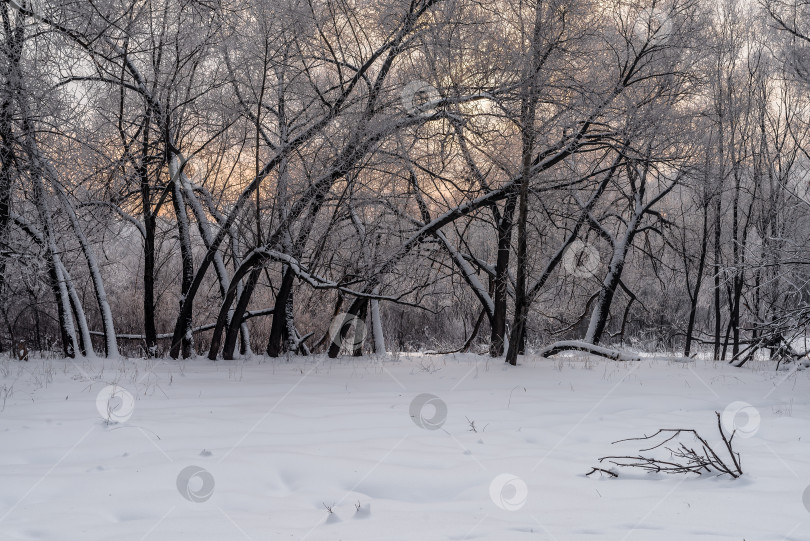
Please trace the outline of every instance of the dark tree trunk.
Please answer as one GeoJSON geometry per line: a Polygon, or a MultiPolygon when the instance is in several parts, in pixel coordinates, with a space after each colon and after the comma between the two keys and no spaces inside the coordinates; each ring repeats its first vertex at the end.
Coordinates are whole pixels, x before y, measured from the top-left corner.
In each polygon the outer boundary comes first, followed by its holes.
{"type": "Polygon", "coordinates": [[[177,216],[179,241],[181,252],[182,267],[181,276],[181,299],[180,308],[183,315],[182,328],[180,339],[181,349],[183,358],[189,358],[192,354],[192,337],[191,333],[193,317],[192,310],[182,310],[187,303],[188,296],[194,276],[193,263],[193,255],[191,247],[188,217],[178,180],[174,182],[172,200],[176,218],[177,216]]]}
{"type": "Polygon", "coordinates": [[[732,334],[732,356],[734,357],[739,353],[740,345],[740,309],[743,285],[743,277],[741,273],[735,276],[733,283],[733,290],[732,309],[730,317],[730,322],[732,334]]]}
{"type": "MultiPolygon", "coordinates": [[[[258,281],[260,269],[266,259],[260,258],[261,262],[251,274],[251,277],[246,284],[230,318],[230,325],[223,354],[223,359],[232,360],[236,342],[236,333],[243,320],[245,311],[258,281]],[[235,332],[230,332],[232,327],[235,332]]],[[[328,192],[328,190],[315,193],[307,221],[301,229],[292,247],[293,257],[298,257],[302,251],[328,192]]],[[[283,324],[281,339],[285,338],[288,330],[286,313],[292,313],[292,307],[287,304],[293,301],[291,291],[286,294],[285,303],[280,305],[277,297],[275,306],[279,311],[274,310],[273,327],[280,318],[279,324],[283,324]]],[[[233,296],[226,293],[220,314],[209,354],[210,359],[216,359],[216,351],[219,347],[219,336],[223,315],[232,302],[233,296]]],[[[334,171],[335,178],[342,177],[347,171],[334,171]]],[[[232,284],[236,284],[241,277],[236,275],[232,279],[232,284]]],[[[290,289],[294,274],[291,278],[290,289]]],[[[268,342],[268,351],[271,346],[268,342]]],[[[273,339],[271,330],[271,340],[273,339]]]]}
{"type": "Polygon", "coordinates": [[[716,196],[715,210],[714,261],[714,326],[714,348],[713,353],[715,359],[720,359],[721,339],[721,279],[720,274],[721,264],[720,260],[721,256],[721,248],[720,244],[721,240],[721,203],[719,192],[716,196]]]}
{"type": "MultiPolygon", "coordinates": [[[[2,297],[5,290],[7,259],[7,255],[10,251],[7,241],[9,237],[8,233],[9,227],[13,164],[15,160],[12,144],[13,138],[11,127],[10,97],[7,91],[3,90],[2,102],[0,106],[0,302],[2,302],[2,297]]],[[[0,334],[0,352],[4,351],[4,345],[0,334]]]]}
{"type": "MultiPolygon", "coordinates": [[[[736,358],[739,351],[740,304],[744,274],[743,266],[744,258],[741,247],[744,249],[745,241],[745,234],[740,234],[740,200],[741,182],[736,150],[733,146],[731,156],[734,162],[733,170],[734,176],[734,195],[732,203],[732,257],[734,272],[730,294],[729,315],[729,324],[732,334],[732,358],[736,358]]],[[[725,359],[725,345],[723,355],[725,359]]]]}
{"type": "Polygon", "coordinates": [[[57,305],[57,313],[60,315],[59,322],[60,337],[64,355],[70,358],[74,358],[76,354],[75,347],[65,326],[64,321],[64,314],[68,314],[64,305],[59,285],[59,281],[54,260],[48,253],[48,270],[49,284],[53,292],[57,305]]]}
{"type": "Polygon", "coordinates": [[[504,354],[504,341],[506,330],[508,291],[508,276],[515,208],[517,203],[518,195],[517,191],[511,191],[507,198],[502,216],[497,228],[498,234],[498,247],[495,274],[494,311],[491,327],[490,353],[491,357],[498,357],[504,354]]]}
{"type": "MultiPolygon", "coordinates": [[[[7,2],[3,7],[2,17],[4,34],[6,39],[3,45],[3,54],[7,68],[3,74],[3,83],[0,89],[2,96],[0,100],[0,303],[5,289],[8,246],[5,245],[7,241],[10,217],[13,174],[16,164],[16,157],[14,153],[14,137],[12,125],[13,115],[12,106],[13,102],[14,74],[18,68],[22,50],[22,29],[12,29],[7,2]]],[[[5,349],[0,334],[0,352],[5,349]]]]}
{"type": "Polygon", "coordinates": [[[528,200],[531,175],[532,155],[535,138],[535,120],[537,100],[537,79],[541,58],[540,52],[541,26],[541,5],[537,2],[533,36],[531,44],[532,62],[523,91],[521,108],[522,146],[521,180],[519,190],[517,273],[515,292],[514,323],[510,342],[505,361],[512,365],[516,365],[518,352],[522,350],[525,340],[525,328],[529,307],[527,284],[528,263],[527,238],[528,200]]]}
{"type": "Polygon", "coordinates": [[[598,345],[605,328],[614,296],[620,280],[624,265],[624,258],[619,262],[611,265],[608,278],[604,283],[597,300],[597,303],[594,309],[592,327],[589,327],[587,340],[585,341],[595,345],[598,345]]]}
{"type": "MultiPolygon", "coordinates": [[[[336,358],[340,353],[345,338],[350,328],[351,324],[352,316],[358,317],[365,311],[368,300],[367,298],[356,298],[351,305],[347,313],[349,317],[346,318],[338,332],[338,336],[333,337],[329,345],[328,354],[329,358],[336,358]]],[[[353,353],[357,351],[355,346],[353,353]]],[[[355,342],[358,340],[355,336],[355,342]]],[[[362,348],[362,344],[359,346],[362,348]]]]}
{"type": "Polygon", "coordinates": [[[705,265],[708,243],[708,209],[704,208],[701,248],[696,280],[693,291],[690,296],[690,310],[684,350],[684,356],[688,358],[691,354],[691,347],[692,343],[699,297],[705,265]]]}
{"type": "Polygon", "coordinates": [[[140,184],[142,215],[144,229],[143,250],[144,257],[143,278],[144,291],[143,296],[144,328],[146,355],[151,358],[157,355],[157,333],[155,319],[155,286],[156,254],[155,249],[156,220],[152,207],[151,186],[148,167],[149,139],[148,114],[144,121],[141,154],[136,173],[140,184]]]}
{"type": "Polygon", "coordinates": [[[287,309],[289,300],[294,282],[294,273],[291,268],[286,267],[276,297],[270,335],[266,350],[267,355],[271,357],[277,357],[283,353],[285,349],[285,341],[289,338],[287,324],[287,309]]]}
{"type": "MultiPolygon", "coordinates": [[[[229,317],[229,310],[237,293],[237,285],[242,278],[250,271],[252,276],[257,267],[250,270],[250,264],[259,266],[263,264],[263,259],[254,253],[245,260],[239,268],[235,271],[219,312],[214,330],[211,339],[211,343],[208,356],[209,360],[216,360],[222,343],[222,335],[227,326],[236,316],[229,317]]],[[[258,282],[258,277],[252,285],[250,281],[245,285],[239,298],[241,302],[242,298],[248,299],[256,282],[258,282]]],[[[247,306],[247,299],[243,304],[247,306]]],[[[170,354],[174,356],[174,351],[170,354]]]]}
{"type": "MultiPolygon", "coordinates": [[[[241,325],[243,321],[243,316],[249,303],[251,295],[257,284],[262,270],[262,266],[256,266],[250,273],[228,324],[225,342],[223,349],[223,360],[233,360],[241,325]]],[[[236,277],[231,282],[236,283],[236,277]]]]}
{"type": "Polygon", "coordinates": [[[363,355],[363,345],[368,332],[367,333],[368,326],[362,327],[359,322],[362,322],[366,321],[368,312],[368,299],[364,299],[365,302],[363,302],[357,315],[358,323],[355,327],[355,334],[353,340],[353,348],[352,355],[355,357],[359,357],[363,355]]]}
{"type": "Polygon", "coordinates": [[[156,356],[157,352],[157,333],[155,321],[155,234],[156,225],[154,218],[150,215],[144,217],[144,227],[145,231],[144,244],[144,261],[143,276],[144,290],[143,299],[145,340],[147,356],[152,357],[156,356]]]}

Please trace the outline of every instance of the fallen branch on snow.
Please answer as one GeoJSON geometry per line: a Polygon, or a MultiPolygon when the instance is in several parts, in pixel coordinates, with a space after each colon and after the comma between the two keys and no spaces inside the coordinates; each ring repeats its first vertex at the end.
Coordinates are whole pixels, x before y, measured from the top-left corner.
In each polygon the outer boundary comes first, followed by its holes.
{"type": "Polygon", "coordinates": [[[559,341],[541,350],[538,355],[546,358],[565,351],[581,351],[613,360],[622,361],[641,361],[639,355],[633,355],[581,341],[559,341]]]}
{"type": "Polygon", "coordinates": [[[596,467],[592,467],[591,471],[584,475],[589,476],[598,471],[608,475],[612,477],[618,477],[618,473],[605,469],[596,467]]]}
{"type": "MultiPolygon", "coordinates": [[[[722,427],[720,414],[716,412],[718,427],[728,457],[725,461],[694,429],[661,429],[649,436],[619,440],[612,444],[630,441],[646,441],[653,440],[660,435],[669,435],[664,440],[650,447],[640,450],[637,456],[610,456],[599,458],[600,463],[606,461],[618,467],[640,468],[650,473],[665,473],[669,474],[692,473],[700,474],[707,473],[716,473],[737,478],[742,475],[740,456],[732,449],[732,442],[735,432],[728,438],[722,427]],[[667,460],[641,454],[660,448],[666,449],[671,454],[667,460]],[[679,436],[690,434],[700,443],[697,449],[678,440],[679,436]],[[675,440],[677,446],[669,447],[665,445],[675,440]]],[[[599,471],[618,477],[617,472],[594,467],[586,476],[599,471]]]]}

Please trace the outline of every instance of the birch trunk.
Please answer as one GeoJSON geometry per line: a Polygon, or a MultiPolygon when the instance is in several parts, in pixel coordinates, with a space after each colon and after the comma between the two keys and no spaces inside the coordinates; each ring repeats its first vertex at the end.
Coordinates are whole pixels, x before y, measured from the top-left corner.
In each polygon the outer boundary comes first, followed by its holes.
{"type": "MultiPolygon", "coordinates": [[[[375,354],[383,356],[387,354],[384,337],[381,318],[379,301],[373,298],[370,302],[370,306],[373,340],[373,348],[375,354]]],[[[374,295],[379,295],[379,286],[374,291],[374,295]]]]}
{"type": "Polygon", "coordinates": [[[180,324],[181,333],[174,340],[179,340],[183,358],[190,358],[193,353],[192,319],[193,313],[190,307],[184,309],[191,301],[188,296],[194,276],[193,261],[193,255],[190,236],[190,228],[179,172],[179,161],[176,155],[172,155],[169,159],[169,172],[173,186],[172,200],[178,227],[178,239],[180,244],[182,265],[181,301],[180,305],[183,318],[180,324]]]}
{"type": "MultiPolygon", "coordinates": [[[[56,180],[52,178],[52,184],[60,199],[81,247],[82,252],[88,265],[95,294],[102,320],[103,331],[105,340],[105,353],[107,357],[119,355],[112,312],[108,302],[105,288],[96,257],[86,237],[73,207],[63,190],[56,180]]],[[[84,336],[84,328],[81,332],[84,336]]],[[[87,335],[89,338],[89,329],[87,335]]]]}
{"type": "Polygon", "coordinates": [[[95,353],[93,347],[91,334],[81,300],[70,275],[57,255],[55,260],[61,274],[67,290],[71,308],[80,333],[78,336],[81,350],[86,357],[95,357],[95,353]]]}

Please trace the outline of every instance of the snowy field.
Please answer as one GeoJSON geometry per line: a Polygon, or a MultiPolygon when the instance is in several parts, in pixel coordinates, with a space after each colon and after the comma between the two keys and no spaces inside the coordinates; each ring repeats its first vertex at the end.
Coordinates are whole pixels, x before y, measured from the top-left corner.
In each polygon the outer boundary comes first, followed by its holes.
{"type": "Polygon", "coordinates": [[[581,356],[553,360],[527,358],[516,368],[485,357],[466,355],[332,360],[322,357],[224,362],[121,360],[0,362],[0,539],[99,540],[477,540],[810,540],[810,376],[810,370],[774,372],[772,364],[756,364],[740,369],[713,362],[678,363],[658,359],[626,364],[581,356]],[[660,428],[694,428],[713,444],[720,441],[715,413],[729,409],[740,430],[732,442],[742,458],[743,477],[647,474],[633,469],[619,470],[619,478],[586,474],[605,455],[636,452],[639,441],[610,445],[615,440],[653,433],[660,428]],[[742,401],[752,406],[734,416],[742,401]]]}

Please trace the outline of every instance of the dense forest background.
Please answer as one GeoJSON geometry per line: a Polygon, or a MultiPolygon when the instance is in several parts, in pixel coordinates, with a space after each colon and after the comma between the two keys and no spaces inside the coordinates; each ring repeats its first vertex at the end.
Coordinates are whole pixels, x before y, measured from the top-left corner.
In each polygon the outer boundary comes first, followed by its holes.
{"type": "Polygon", "coordinates": [[[802,354],[810,310],[810,5],[801,0],[734,1],[452,0],[5,0],[0,7],[0,349],[6,352],[23,340],[29,349],[61,355],[192,356],[231,359],[254,351],[272,356],[329,351],[330,356],[416,349],[469,350],[507,357],[561,340],[712,356],[743,363],[754,355],[794,357],[802,354]]]}

